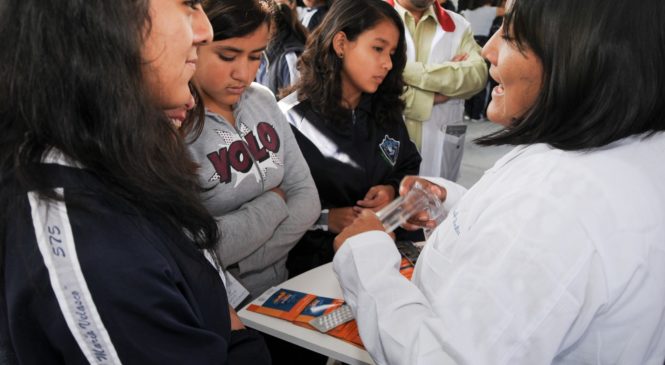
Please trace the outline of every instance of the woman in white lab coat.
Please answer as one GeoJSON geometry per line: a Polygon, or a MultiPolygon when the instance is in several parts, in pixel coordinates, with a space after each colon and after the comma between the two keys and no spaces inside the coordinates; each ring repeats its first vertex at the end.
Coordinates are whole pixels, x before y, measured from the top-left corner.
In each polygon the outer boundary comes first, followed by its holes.
{"type": "MultiPolygon", "coordinates": [[[[665,70],[660,66],[665,56],[665,25],[659,15],[665,13],[665,1],[647,0],[637,7],[629,0],[559,0],[509,0],[504,25],[487,43],[482,53],[491,64],[490,74],[497,82],[487,117],[506,128],[479,141],[486,145],[512,144],[516,148],[496,163],[470,191],[442,179],[405,178],[400,189],[403,195],[417,179],[444,198],[448,217],[434,230],[419,258],[412,281],[399,276],[399,253],[373,213],[365,212],[336,238],[334,266],[345,296],[355,313],[364,345],[378,364],[518,364],[581,363],[662,364],[665,357],[665,164],[661,161],[665,153],[665,70]]],[[[426,217],[416,216],[408,224],[433,224],[426,217]]]]}

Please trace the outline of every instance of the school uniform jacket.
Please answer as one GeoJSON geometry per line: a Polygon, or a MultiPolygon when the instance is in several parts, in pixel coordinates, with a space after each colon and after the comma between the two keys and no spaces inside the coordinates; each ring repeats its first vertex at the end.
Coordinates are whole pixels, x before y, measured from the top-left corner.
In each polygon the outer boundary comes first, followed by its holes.
{"type": "MultiPolygon", "coordinates": [[[[0,315],[0,345],[4,352],[14,352],[20,364],[267,364],[270,360],[261,338],[252,330],[231,331],[227,298],[223,282],[218,272],[182,233],[157,216],[139,212],[134,205],[108,191],[97,177],[85,169],[49,163],[35,166],[43,175],[45,186],[64,194],[64,201],[46,201],[33,191],[18,191],[9,199],[12,214],[6,219],[2,268],[0,315]]],[[[11,190],[11,181],[4,181],[2,187],[5,198],[11,190]]]]}
{"type": "MultiPolygon", "coordinates": [[[[314,110],[308,101],[298,102],[296,92],[279,101],[279,105],[293,127],[296,139],[308,164],[318,191],[323,209],[356,206],[358,200],[362,200],[371,187],[377,185],[392,185],[398,191],[399,184],[404,176],[418,174],[421,159],[419,153],[409,138],[405,125],[401,119],[390,126],[380,126],[374,119],[372,113],[372,95],[363,95],[359,106],[352,111],[351,120],[340,126],[329,124],[314,110]]],[[[332,245],[335,234],[318,229],[308,231],[290,253],[287,265],[291,276],[303,271],[331,261],[333,256],[332,245]]]]}

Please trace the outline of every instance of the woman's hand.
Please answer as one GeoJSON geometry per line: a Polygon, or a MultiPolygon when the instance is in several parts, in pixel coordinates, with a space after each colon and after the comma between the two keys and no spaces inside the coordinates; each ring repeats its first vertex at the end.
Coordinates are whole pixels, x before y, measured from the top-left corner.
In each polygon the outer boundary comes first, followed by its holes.
{"type": "Polygon", "coordinates": [[[231,330],[242,330],[246,328],[239,317],[236,312],[230,304],[229,306],[229,310],[231,322],[231,330]]]}
{"type": "Polygon", "coordinates": [[[364,209],[354,221],[351,225],[347,226],[340,234],[336,236],[333,245],[335,252],[342,246],[347,239],[358,234],[375,230],[384,231],[384,228],[374,212],[368,209],[364,209]]]}
{"type": "MultiPolygon", "coordinates": [[[[416,176],[407,176],[402,181],[400,185],[400,195],[406,195],[417,181],[421,187],[434,193],[441,201],[445,201],[447,193],[445,189],[438,185],[434,184],[427,180],[416,176]]],[[[431,219],[425,211],[421,211],[423,212],[417,213],[408,219],[406,223],[401,226],[405,229],[413,231],[422,228],[427,228],[431,229],[436,227],[437,222],[431,219]]]]}
{"type": "MultiPolygon", "coordinates": [[[[370,188],[365,196],[362,200],[357,201],[357,205],[361,208],[371,209],[372,211],[376,212],[392,201],[395,197],[396,193],[394,187],[390,185],[377,185],[370,188]]],[[[358,212],[363,209],[356,209],[357,213],[358,212]]]]}
{"type": "Polygon", "coordinates": [[[359,214],[353,207],[344,207],[342,208],[333,208],[329,209],[328,222],[328,230],[333,233],[339,233],[346,227],[350,225],[359,214]]]}

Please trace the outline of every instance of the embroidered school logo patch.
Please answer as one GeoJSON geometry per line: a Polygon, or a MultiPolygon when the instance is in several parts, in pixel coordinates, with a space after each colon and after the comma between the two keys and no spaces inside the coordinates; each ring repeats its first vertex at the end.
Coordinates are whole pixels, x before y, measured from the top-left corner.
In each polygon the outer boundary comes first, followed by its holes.
{"type": "Polygon", "coordinates": [[[400,142],[396,140],[391,138],[387,135],[385,135],[384,140],[378,145],[381,151],[383,156],[389,164],[390,163],[393,167],[396,163],[399,151],[400,142]]]}

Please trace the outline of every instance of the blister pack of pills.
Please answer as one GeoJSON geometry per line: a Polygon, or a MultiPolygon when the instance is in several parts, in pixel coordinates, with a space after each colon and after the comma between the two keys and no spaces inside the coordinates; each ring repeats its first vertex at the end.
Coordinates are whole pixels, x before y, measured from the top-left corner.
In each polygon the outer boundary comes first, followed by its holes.
{"type": "Polygon", "coordinates": [[[311,325],[321,332],[327,332],[336,327],[340,325],[350,321],[354,319],[354,317],[350,307],[345,304],[339,307],[331,312],[312,319],[309,323],[311,325]]]}

